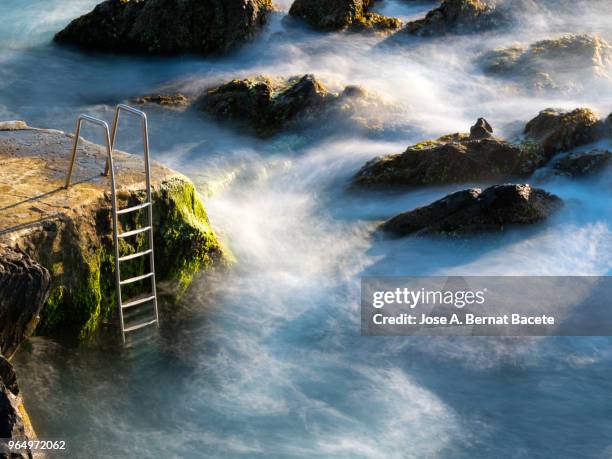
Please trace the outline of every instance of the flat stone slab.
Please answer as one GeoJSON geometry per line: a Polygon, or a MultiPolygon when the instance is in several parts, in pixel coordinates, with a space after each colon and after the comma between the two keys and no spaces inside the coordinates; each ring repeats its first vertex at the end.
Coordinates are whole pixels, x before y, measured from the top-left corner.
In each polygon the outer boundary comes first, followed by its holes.
{"type": "MultiPolygon", "coordinates": [[[[102,176],[108,154],[103,146],[84,141],[80,143],[70,188],[64,189],[74,137],[61,131],[31,128],[21,121],[0,123],[0,245],[18,248],[51,273],[51,291],[40,316],[37,333],[86,339],[96,331],[101,323],[116,323],[117,300],[115,288],[114,244],[112,234],[110,177],[102,176]]],[[[197,273],[224,262],[224,253],[211,227],[203,204],[193,184],[187,177],[158,163],[151,162],[151,176],[156,280],[166,283],[165,294],[169,301],[177,301],[197,273]]],[[[118,205],[119,209],[143,204],[145,197],[146,180],[143,156],[114,151],[118,205]]],[[[119,247],[120,256],[139,253],[151,248],[150,239],[145,234],[122,238],[119,247]]],[[[145,226],[149,222],[145,211],[139,211],[119,216],[119,229],[121,233],[145,226]]],[[[139,257],[121,264],[121,275],[126,279],[148,272],[149,262],[147,257],[139,257]]],[[[122,292],[130,299],[147,291],[146,281],[138,285],[126,285],[122,292]]]]}
{"type": "MultiPolygon", "coordinates": [[[[14,239],[27,230],[63,216],[72,217],[82,209],[103,198],[110,196],[111,189],[110,178],[102,176],[107,156],[105,147],[83,140],[80,141],[72,179],[72,186],[68,189],[64,188],[75,135],[55,130],[31,128],[21,121],[0,122],[0,240],[14,239]]],[[[145,190],[144,157],[116,151],[113,154],[118,192],[145,190]]],[[[175,178],[187,180],[183,175],[153,161],[151,165],[152,186],[156,187],[165,181],[175,178]]]]}

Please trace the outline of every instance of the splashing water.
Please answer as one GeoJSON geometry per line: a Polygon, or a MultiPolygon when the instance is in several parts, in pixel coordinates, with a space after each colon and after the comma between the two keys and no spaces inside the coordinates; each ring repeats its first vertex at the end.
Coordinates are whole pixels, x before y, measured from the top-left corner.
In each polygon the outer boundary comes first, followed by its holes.
{"type": "MultiPolygon", "coordinates": [[[[95,5],[96,0],[4,0],[0,5],[0,119],[26,119],[30,125],[71,130],[77,112],[110,118],[114,104],[145,93],[179,90],[191,94],[210,85],[241,76],[315,74],[334,90],[349,84],[361,84],[388,102],[389,110],[368,112],[380,128],[316,138],[285,134],[266,141],[253,139],[195,113],[148,107],[154,157],[188,174],[206,194],[206,206],[215,228],[239,260],[230,274],[206,276],[193,287],[180,310],[164,309],[160,338],[141,353],[89,346],[72,349],[46,338],[33,338],[15,357],[26,402],[40,437],[68,439],[75,457],[94,457],[369,458],[608,457],[612,451],[612,377],[612,342],[607,338],[494,339],[490,338],[362,338],[359,333],[359,280],[361,275],[587,275],[604,275],[612,272],[610,181],[605,177],[584,181],[555,178],[537,184],[565,199],[566,207],[541,228],[515,230],[473,241],[379,240],[371,237],[377,222],[468,186],[451,186],[396,193],[349,194],[346,190],[348,179],[366,161],[377,155],[403,151],[409,144],[446,133],[466,130],[477,117],[485,116],[500,135],[515,136],[519,126],[543,108],[589,106],[605,117],[612,107],[612,86],[590,86],[575,94],[522,94],[485,75],[472,63],[482,52],[518,41],[527,43],[571,32],[596,32],[612,40],[607,2],[576,2],[574,9],[527,14],[510,31],[384,46],[379,36],[313,33],[285,15],[291,1],[276,1],[279,8],[259,39],[225,58],[141,58],[78,52],[49,44],[54,32],[95,5]]],[[[407,19],[421,16],[436,3],[383,0],[377,11],[407,19]]],[[[120,149],[137,151],[137,130],[120,132],[120,149]]]]}

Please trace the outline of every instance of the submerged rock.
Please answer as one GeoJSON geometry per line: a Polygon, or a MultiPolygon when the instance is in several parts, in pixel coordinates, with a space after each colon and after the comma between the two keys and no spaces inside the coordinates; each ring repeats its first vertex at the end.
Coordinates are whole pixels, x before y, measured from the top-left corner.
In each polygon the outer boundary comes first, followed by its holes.
{"type": "Polygon", "coordinates": [[[72,21],[69,25],[54,37],[57,42],[74,44],[87,49],[117,52],[132,52],[152,54],[173,54],[191,52],[205,55],[223,52],[255,36],[263,26],[272,8],[272,0],[186,0],[178,2],[174,0],[108,0],[95,7],[93,11],[72,21]]]}
{"type": "Polygon", "coordinates": [[[409,22],[403,30],[409,34],[419,36],[439,36],[451,33],[457,34],[474,33],[493,28],[497,25],[498,19],[495,12],[495,8],[486,2],[479,0],[444,0],[440,6],[432,10],[422,19],[409,22]]]}
{"type": "Polygon", "coordinates": [[[597,36],[569,34],[559,38],[539,41],[529,45],[517,44],[506,48],[498,49],[485,53],[478,61],[488,75],[517,79],[521,83],[538,90],[546,89],[565,90],[570,90],[576,87],[583,87],[597,80],[612,81],[612,46],[604,40],[597,36]]]}
{"type": "Polygon", "coordinates": [[[392,218],[380,226],[380,230],[397,236],[416,235],[449,235],[470,234],[482,232],[501,231],[510,225],[532,224],[544,220],[561,207],[562,203],[560,198],[541,189],[533,188],[527,184],[507,184],[493,186],[482,191],[478,189],[470,189],[453,193],[429,205],[406,212],[392,218]]]}
{"type": "Polygon", "coordinates": [[[50,287],[50,275],[48,270],[36,263],[23,252],[14,250],[0,244],[0,353],[10,357],[15,351],[21,342],[33,332],[39,320],[39,314],[48,298],[50,287]]]}
{"type": "Polygon", "coordinates": [[[295,0],[290,9],[289,14],[303,20],[316,30],[331,31],[349,28],[357,30],[394,31],[402,26],[401,20],[380,15],[369,11],[374,0],[295,0]]]}
{"type": "MultiPolygon", "coordinates": [[[[73,140],[71,135],[59,131],[29,128],[21,130],[0,131],[0,162],[4,163],[0,181],[0,206],[7,209],[0,214],[0,241],[12,247],[17,246],[51,272],[51,293],[42,311],[37,331],[47,334],[60,334],[64,337],[87,337],[104,321],[110,321],[116,313],[116,306],[109,177],[101,177],[106,157],[102,147],[85,141],[81,144],[73,178],[74,185],[67,190],[63,188],[73,140]]],[[[164,289],[173,297],[180,295],[189,284],[197,271],[215,266],[223,260],[223,252],[209,224],[205,209],[192,183],[184,176],[157,163],[151,162],[156,276],[159,281],[166,281],[174,289],[164,289]]],[[[121,209],[144,202],[144,178],[142,158],[117,151],[114,153],[118,187],[118,205],[121,209]]],[[[121,254],[135,253],[147,249],[147,238],[138,236],[121,240],[121,254]]],[[[145,215],[141,210],[120,217],[121,232],[143,226],[145,215]]],[[[125,278],[146,272],[146,256],[122,264],[122,274],[125,278]]],[[[124,291],[127,299],[143,289],[137,284],[133,292],[129,288],[124,291]]]]}
{"type": "Polygon", "coordinates": [[[351,119],[356,124],[364,125],[368,122],[359,118],[358,113],[369,110],[378,104],[377,99],[361,88],[349,85],[339,94],[331,92],[312,74],[287,78],[275,78],[263,76],[233,81],[208,90],[196,101],[196,106],[201,110],[222,121],[228,120],[243,126],[257,135],[263,137],[271,136],[284,129],[299,127],[303,128],[312,123],[323,128],[339,119],[351,119]]]}
{"type": "Polygon", "coordinates": [[[186,96],[180,93],[176,93],[174,94],[154,94],[142,96],[134,99],[134,102],[138,104],[155,104],[168,107],[187,107],[190,103],[190,99],[186,96]]]}
{"type": "Polygon", "coordinates": [[[561,158],[554,164],[554,168],[558,173],[572,177],[578,177],[601,171],[612,162],[612,152],[605,150],[593,150],[588,152],[574,153],[561,158]]]}
{"type": "Polygon", "coordinates": [[[404,186],[437,185],[441,184],[499,180],[514,176],[522,176],[532,172],[543,162],[538,148],[530,145],[515,145],[492,136],[492,129],[486,120],[480,119],[471,129],[471,134],[456,133],[410,146],[404,153],[378,157],[368,162],[354,177],[353,184],[359,186],[404,186]]]}
{"type": "Polygon", "coordinates": [[[565,112],[555,109],[549,108],[542,111],[533,119],[527,123],[524,132],[527,140],[534,142],[541,147],[548,160],[555,154],[564,151],[569,151],[576,147],[590,143],[596,140],[599,134],[600,126],[598,118],[593,111],[587,108],[578,108],[570,112],[565,112]]]}

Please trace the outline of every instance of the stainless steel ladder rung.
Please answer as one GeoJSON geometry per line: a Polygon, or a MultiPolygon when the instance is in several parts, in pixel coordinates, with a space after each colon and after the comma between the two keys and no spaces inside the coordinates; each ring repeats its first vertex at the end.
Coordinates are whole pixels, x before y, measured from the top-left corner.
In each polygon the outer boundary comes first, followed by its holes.
{"type": "Polygon", "coordinates": [[[124,233],[120,233],[116,236],[119,238],[126,238],[132,236],[151,230],[151,226],[145,226],[147,227],[140,228],[130,231],[124,233]]]}
{"type": "Polygon", "coordinates": [[[120,281],[120,285],[126,285],[146,279],[155,275],[152,271],[143,275],[138,276],[123,280],[120,281]]]}
{"type": "Polygon", "coordinates": [[[151,205],[150,204],[149,202],[145,202],[145,203],[131,207],[122,209],[117,211],[117,215],[121,215],[137,211],[145,208],[151,205]]]}
{"type": "Polygon", "coordinates": [[[131,300],[128,302],[123,304],[121,308],[126,309],[154,300],[155,296],[151,295],[151,296],[140,298],[135,300],[131,300]]]}
{"type": "Polygon", "coordinates": [[[70,164],[66,180],[65,188],[69,187],[77,153],[82,123],[86,121],[99,126],[104,129],[107,155],[106,167],[103,175],[110,175],[112,196],[112,205],[115,273],[116,279],[116,291],[123,344],[126,340],[126,333],[140,329],[153,324],[159,325],[159,320],[155,277],[152,204],[149,152],[148,129],[146,113],[123,104],[119,104],[116,108],[111,131],[106,122],[87,115],[79,115],[77,122],[70,164]],[[141,122],[144,153],[144,169],[146,181],[146,198],[143,203],[130,207],[121,209],[117,209],[117,191],[113,155],[120,115],[122,111],[141,117],[141,122]],[[152,302],[155,316],[152,320],[133,326],[126,327],[124,319],[124,309],[130,308],[152,302]],[[119,239],[147,232],[149,243],[149,249],[121,257],[119,253],[119,239]],[[149,262],[150,272],[142,275],[123,280],[121,278],[120,262],[142,257],[149,255],[149,262]],[[118,217],[142,209],[147,209],[147,226],[122,233],[119,233],[118,217]],[[134,283],[151,277],[151,293],[147,293],[145,297],[122,303],[122,286],[134,283]]]}
{"type": "Polygon", "coordinates": [[[121,262],[130,260],[144,256],[148,255],[152,252],[152,248],[144,251],[120,257],[119,260],[121,262]]]}
{"type": "Polygon", "coordinates": [[[156,319],[152,319],[152,320],[126,328],[124,328],[124,333],[135,331],[150,325],[157,323],[159,321],[156,319]]]}

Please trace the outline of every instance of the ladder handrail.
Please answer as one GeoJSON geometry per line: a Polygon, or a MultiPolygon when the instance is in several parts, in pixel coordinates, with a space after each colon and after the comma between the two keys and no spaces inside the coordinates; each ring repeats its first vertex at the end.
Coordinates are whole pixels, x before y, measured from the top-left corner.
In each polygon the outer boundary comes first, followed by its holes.
{"type": "MultiPolygon", "coordinates": [[[[116,107],[114,116],[113,121],[113,125],[111,133],[111,148],[114,149],[115,142],[120,113],[122,110],[135,115],[141,117],[142,121],[143,137],[145,144],[145,160],[148,160],[149,149],[148,140],[148,124],[147,117],[146,113],[142,111],[129,106],[124,104],[118,104],[116,107]]],[[[109,163],[107,159],[105,174],[107,176],[109,168],[109,163]]]]}
{"type": "Polygon", "coordinates": [[[85,121],[102,127],[105,133],[105,137],[107,152],[106,168],[103,175],[107,176],[112,163],[112,141],[108,124],[104,121],[94,117],[82,113],[77,119],[75,134],[71,155],[71,159],[68,171],[64,188],[68,189],[71,184],[71,178],[77,154],[77,150],[80,137],[80,132],[82,124],[85,121]]]}

